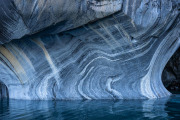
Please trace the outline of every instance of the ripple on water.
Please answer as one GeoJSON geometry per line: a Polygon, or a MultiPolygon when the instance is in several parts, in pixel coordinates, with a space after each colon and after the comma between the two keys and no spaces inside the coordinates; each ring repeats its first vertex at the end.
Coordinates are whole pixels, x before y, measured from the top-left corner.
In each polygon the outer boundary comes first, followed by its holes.
{"type": "Polygon", "coordinates": [[[169,98],[156,99],[146,100],[120,100],[116,101],[108,100],[102,100],[80,101],[30,101],[24,100],[1,100],[0,103],[0,120],[7,120],[5,119],[14,120],[12,119],[21,120],[32,120],[36,119],[40,120],[49,119],[72,120],[76,119],[81,120],[94,120],[99,119],[106,120],[111,119],[109,120],[116,119],[131,119],[129,120],[136,119],[169,119],[173,118],[176,119],[180,118],[180,94],[176,94],[174,95],[173,95],[169,98]]]}

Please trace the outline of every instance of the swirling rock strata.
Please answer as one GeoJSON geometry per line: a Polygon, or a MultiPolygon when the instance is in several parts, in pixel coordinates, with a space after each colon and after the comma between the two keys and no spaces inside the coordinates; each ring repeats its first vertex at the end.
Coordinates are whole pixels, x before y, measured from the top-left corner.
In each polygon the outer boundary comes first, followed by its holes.
{"type": "MultiPolygon", "coordinates": [[[[45,3],[42,1],[35,1],[30,3],[26,1],[18,0],[14,0],[16,13],[19,19],[14,19],[26,22],[25,29],[24,25],[14,24],[18,26],[9,25],[9,23],[3,24],[3,28],[6,26],[5,34],[0,34],[2,39],[0,49],[0,79],[8,88],[9,94],[9,98],[20,99],[59,99],[63,100],[84,99],[134,99],[157,98],[169,96],[170,94],[165,88],[162,83],[161,76],[164,67],[170,58],[180,45],[179,30],[180,24],[179,19],[178,2],[166,0],[124,0],[104,1],[100,2],[94,0],[89,3],[88,1],[79,2],[81,7],[77,10],[82,9],[87,11],[82,14],[76,10],[76,6],[72,6],[73,13],[69,13],[66,4],[71,4],[67,1],[55,2],[49,0],[45,3]],[[100,13],[107,11],[106,15],[99,17],[92,15],[92,19],[88,20],[83,15],[87,16],[90,9],[100,13]],[[46,21],[48,12],[55,14],[48,8],[52,5],[59,16],[55,17],[51,17],[46,21]],[[16,39],[22,37],[27,34],[34,34],[42,29],[46,30],[34,36],[30,36],[20,39],[16,39]],[[113,3],[122,4],[122,8],[116,5],[114,10],[110,9],[113,3]],[[78,14],[76,21],[72,22],[73,16],[74,12],[78,14]],[[61,24],[56,25],[51,28],[45,28],[57,22],[61,24]],[[60,5],[63,7],[56,7],[55,3],[60,5]],[[102,17],[103,19],[97,20],[102,17]],[[86,5],[91,7],[86,7],[86,5]],[[61,22],[65,20],[66,22],[61,22]],[[4,42],[11,41],[7,43],[4,42]]],[[[5,21],[5,16],[1,21],[1,26],[5,21]]],[[[76,5],[77,1],[73,1],[72,4],[76,5]]]]}

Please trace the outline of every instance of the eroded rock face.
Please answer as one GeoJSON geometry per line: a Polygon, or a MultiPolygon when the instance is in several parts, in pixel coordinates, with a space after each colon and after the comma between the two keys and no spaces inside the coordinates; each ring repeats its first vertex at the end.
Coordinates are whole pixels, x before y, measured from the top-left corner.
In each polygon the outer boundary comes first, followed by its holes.
{"type": "Polygon", "coordinates": [[[15,0],[8,3],[2,2],[9,7],[3,7],[5,12],[0,14],[6,15],[1,20],[0,25],[3,26],[3,31],[0,37],[1,44],[0,49],[0,79],[8,88],[10,98],[19,99],[64,99],[68,100],[77,99],[133,99],[158,98],[171,95],[165,88],[161,79],[161,74],[167,62],[180,45],[179,30],[180,24],[179,20],[178,1],[174,0],[112,0],[101,0],[83,1],[74,0],[50,1],[52,0],[42,1],[34,0],[34,2],[30,2],[19,0],[15,0]],[[22,37],[27,34],[36,33],[44,29],[41,33],[16,40],[12,40],[22,37]],[[12,22],[6,21],[6,18],[11,19],[9,18],[17,16],[16,22],[12,22]],[[12,7],[13,8],[11,12],[15,11],[11,17],[7,10],[12,7]],[[71,3],[72,7],[66,7],[71,3]],[[13,7],[8,4],[13,3],[13,7]],[[23,21],[22,25],[19,21],[23,21]],[[7,43],[4,42],[11,41],[7,43]]]}

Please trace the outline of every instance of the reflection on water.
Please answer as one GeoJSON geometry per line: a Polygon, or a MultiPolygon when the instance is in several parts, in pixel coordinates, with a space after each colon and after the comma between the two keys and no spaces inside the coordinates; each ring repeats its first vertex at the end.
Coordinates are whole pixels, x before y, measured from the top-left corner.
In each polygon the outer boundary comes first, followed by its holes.
{"type": "Polygon", "coordinates": [[[9,120],[16,119],[27,120],[31,119],[32,120],[36,119],[40,120],[49,119],[72,120],[70,119],[87,120],[93,120],[100,119],[104,120],[121,119],[131,119],[129,120],[136,119],[165,119],[176,118],[176,119],[180,118],[180,95],[176,94],[169,98],[156,99],[150,100],[121,100],[117,101],[107,100],[80,101],[35,101],[13,100],[1,100],[0,103],[0,120],[4,120],[8,119],[9,120]]]}

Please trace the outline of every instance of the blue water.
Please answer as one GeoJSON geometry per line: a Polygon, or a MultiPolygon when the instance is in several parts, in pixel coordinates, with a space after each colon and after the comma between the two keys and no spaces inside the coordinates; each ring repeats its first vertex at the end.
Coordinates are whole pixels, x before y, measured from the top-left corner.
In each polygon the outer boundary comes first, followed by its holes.
{"type": "Polygon", "coordinates": [[[1,100],[0,103],[0,120],[35,120],[35,119],[40,120],[48,119],[71,120],[100,120],[98,119],[107,120],[122,120],[127,119],[131,120],[136,119],[155,119],[160,120],[171,119],[175,119],[180,120],[180,94],[177,94],[170,97],[171,98],[166,98],[150,100],[120,100],[116,101],[110,100],[105,100],[83,101],[35,101],[13,100],[1,100]]]}

